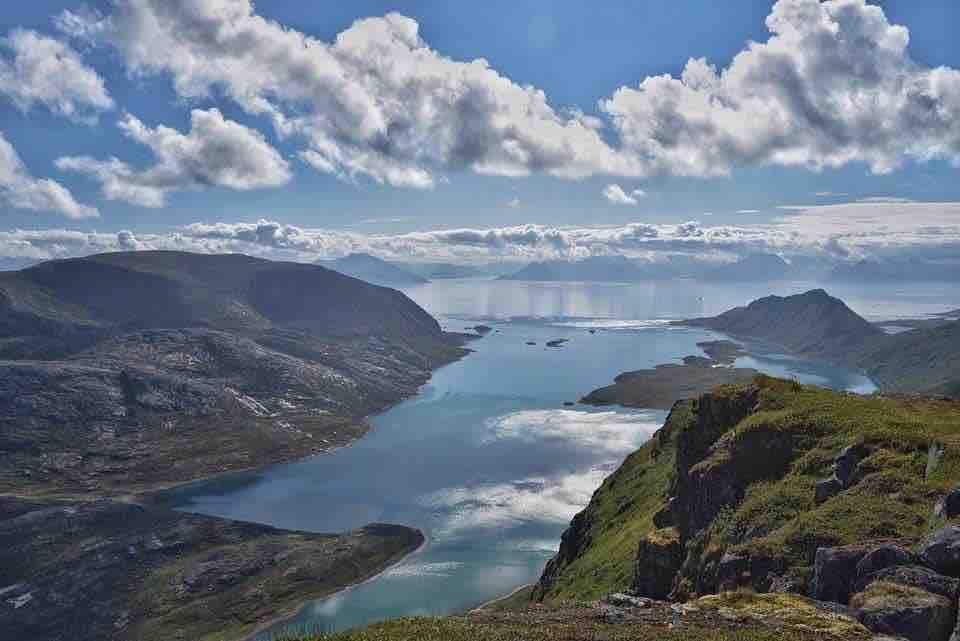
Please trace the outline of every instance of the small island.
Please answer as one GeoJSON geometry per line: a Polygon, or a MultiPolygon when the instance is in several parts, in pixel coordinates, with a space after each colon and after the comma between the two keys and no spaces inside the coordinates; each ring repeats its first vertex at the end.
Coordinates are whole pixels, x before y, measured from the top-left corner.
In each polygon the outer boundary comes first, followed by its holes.
{"type": "Polygon", "coordinates": [[[740,344],[728,340],[703,341],[697,344],[708,356],[690,355],[683,358],[682,364],[673,363],[661,364],[653,368],[622,373],[616,377],[614,384],[594,390],[581,399],[581,403],[598,406],[615,404],[633,408],[670,409],[677,400],[697,396],[719,385],[750,382],[759,371],[749,368],[738,368],[732,366],[736,359],[747,354],[740,344]]]}

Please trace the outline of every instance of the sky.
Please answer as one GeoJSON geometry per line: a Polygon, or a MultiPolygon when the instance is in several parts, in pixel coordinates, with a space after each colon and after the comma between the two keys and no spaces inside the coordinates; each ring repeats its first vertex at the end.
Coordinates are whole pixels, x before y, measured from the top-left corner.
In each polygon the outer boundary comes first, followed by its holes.
{"type": "Polygon", "coordinates": [[[755,252],[818,256],[832,262],[908,255],[934,260],[957,255],[960,221],[960,4],[952,0],[826,0],[737,1],[673,0],[538,3],[509,1],[311,2],[228,0],[36,0],[4,6],[0,26],[0,265],[129,248],[235,251],[296,260],[315,260],[361,250],[397,260],[520,261],[614,253],[653,259],[672,254],[733,257],[755,252]]]}

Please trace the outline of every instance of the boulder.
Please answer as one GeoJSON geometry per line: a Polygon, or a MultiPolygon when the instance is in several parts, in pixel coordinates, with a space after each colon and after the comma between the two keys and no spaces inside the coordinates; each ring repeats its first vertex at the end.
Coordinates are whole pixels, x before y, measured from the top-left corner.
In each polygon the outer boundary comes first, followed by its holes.
{"type": "Polygon", "coordinates": [[[945,597],[919,589],[881,581],[872,583],[865,591],[853,596],[850,602],[862,624],[874,632],[905,638],[910,641],[948,641],[954,628],[955,616],[955,602],[945,597]]]}
{"type": "Polygon", "coordinates": [[[655,527],[661,529],[673,526],[674,522],[673,505],[675,501],[675,498],[670,498],[664,507],[654,514],[653,521],[655,527]]]}
{"type": "Polygon", "coordinates": [[[960,526],[954,525],[948,525],[930,535],[923,543],[920,554],[923,564],[938,572],[949,576],[960,577],[960,526]]]}
{"type": "Polygon", "coordinates": [[[750,558],[745,555],[740,555],[729,553],[725,553],[718,563],[717,572],[717,577],[718,589],[723,592],[736,590],[739,587],[748,583],[750,570],[750,558]]]}
{"type": "Polygon", "coordinates": [[[852,545],[847,546],[828,548],[818,548],[815,555],[814,568],[814,574],[811,584],[811,598],[820,601],[831,601],[844,604],[848,603],[857,573],[857,567],[861,560],[871,551],[871,547],[867,545],[852,545]]]}
{"type": "Polygon", "coordinates": [[[834,460],[833,469],[834,473],[831,477],[818,481],[816,486],[815,503],[820,504],[854,484],[855,480],[854,476],[858,465],[867,453],[866,447],[861,444],[849,446],[843,449],[834,460]]]}
{"type": "Polygon", "coordinates": [[[872,573],[858,577],[853,590],[860,593],[873,583],[881,581],[921,589],[927,592],[949,598],[953,603],[960,595],[960,580],[942,575],[922,566],[910,565],[886,567],[872,573]]]}
{"type": "Polygon", "coordinates": [[[815,494],[815,501],[818,505],[838,494],[844,489],[843,485],[835,475],[821,480],[816,483],[815,494]]]}
{"type": "Polygon", "coordinates": [[[865,446],[861,444],[849,446],[843,449],[834,462],[834,474],[841,483],[844,488],[849,487],[852,483],[854,473],[861,460],[867,453],[865,446]]]}
{"type": "Polygon", "coordinates": [[[934,513],[936,517],[944,519],[949,519],[960,516],[960,486],[953,489],[937,503],[934,513]]]}
{"type": "Polygon", "coordinates": [[[858,580],[868,577],[881,570],[895,566],[912,565],[916,562],[915,555],[903,547],[894,543],[887,543],[879,545],[868,552],[857,565],[856,576],[858,580]]]}
{"type": "Polygon", "coordinates": [[[638,551],[635,568],[633,592],[639,596],[661,600],[665,600],[672,590],[674,579],[683,562],[683,551],[678,530],[672,527],[653,531],[641,540],[638,551]]]}

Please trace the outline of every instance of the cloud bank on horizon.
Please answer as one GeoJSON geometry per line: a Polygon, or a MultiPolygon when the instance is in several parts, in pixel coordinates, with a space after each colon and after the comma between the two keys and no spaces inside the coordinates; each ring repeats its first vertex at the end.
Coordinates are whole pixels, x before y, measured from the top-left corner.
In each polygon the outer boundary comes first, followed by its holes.
{"type": "Polygon", "coordinates": [[[726,258],[755,253],[771,253],[836,260],[905,255],[929,259],[955,258],[960,252],[960,203],[856,202],[785,210],[772,224],[706,226],[696,221],[679,224],[655,224],[635,223],[617,226],[552,227],[539,224],[480,229],[465,228],[421,231],[397,234],[370,234],[296,226],[270,220],[230,223],[195,223],[167,233],[91,233],[67,230],[22,230],[0,231],[0,256],[32,261],[120,250],[175,250],[208,253],[238,252],[265,257],[308,262],[362,252],[397,261],[444,261],[481,263],[499,260],[524,261],[583,258],[588,256],[616,254],[653,261],[670,254],[726,258]]]}
{"type": "MultiPolygon", "coordinates": [[[[511,80],[482,59],[459,62],[436,51],[421,35],[417,21],[396,13],[360,19],[328,43],[258,14],[250,0],[115,0],[106,14],[90,8],[66,10],[55,18],[58,37],[16,28],[0,41],[0,96],[21,111],[43,110],[82,126],[115,117],[123,135],[151,152],[147,166],[98,154],[61,156],[55,167],[93,179],[105,199],[154,208],[164,206],[169,193],[215,186],[235,190],[275,188],[295,181],[294,168],[260,131],[225,117],[219,108],[193,109],[187,133],[161,124],[149,125],[124,110],[82,52],[103,48],[132,77],[168,79],[183,102],[218,101],[271,123],[274,138],[295,146],[298,164],[347,180],[365,179],[392,187],[429,188],[458,171],[517,177],[538,173],[571,180],[595,176],[640,180],[658,176],[711,177],[729,175],[740,167],[785,166],[817,170],[861,162],[878,174],[893,172],[909,161],[945,160],[960,167],[960,70],[925,66],[910,58],[908,28],[890,23],[882,9],[863,0],[778,0],[765,21],[771,36],[764,42],[750,42],[722,69],[704,59],[689,59],[680,77],[660,74],[620,88],[598,103],[597,116],[553,104],[543,90],[511,80]]],[[[201,251],[236,251],[308,259],[364,250],[389,258],[440,258],[461,259],[574,257],[607,253],[778,251],[849,257],[906,248],[922,251],[957,247],[959,203],[910,203],[887,201],[799,207],[768,224],[728,226],[634,224],[576,228],[535,225],[368,235],[293,226],[277,222],[195,224],[167,233],[101,234],[54,230],[0,232],[0,255],[36,259],[111,249],[174,248],[201,251]]],[[[61,182],[35,176],[0,131],[0,204],[19,209],[56,211],[72,219],[99,216],[97,207],[80,203],[61,182]]],[[[645,191],[610,182],[600,195],[610,204],[637,205],[645,191]]]]}

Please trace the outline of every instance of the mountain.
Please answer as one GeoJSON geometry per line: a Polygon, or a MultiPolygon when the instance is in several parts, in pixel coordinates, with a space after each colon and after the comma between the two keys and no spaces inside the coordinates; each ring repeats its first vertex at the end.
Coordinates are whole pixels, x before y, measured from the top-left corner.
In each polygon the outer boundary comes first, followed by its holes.
{"type": "Polygon", "coordinates": [[[555,260],[532,263],[514,273],[500,277],[501,280],[558,281],[593,281],[628,282],[652,278],[655,272],[623,256],[613,256],[593,256],[577,261],[555,260]]]}
{"type": "Polygon", "coordinates": [[[828,275],[827,281],[855,283],[919,282],[923,281],[946,282],[957,282],[960,278],[960,261],[937,261],[913,259],[883,260],[869,259],[837,265],[828,275]]]}
{"type": "Polygon", "coordinates": [[[862,348],[876,338],[884,336],[884,332],[855,313],[844,303],[820,288],[802,294],[784,297],[772,296],[759,299],[744,307],[735,308],[715,317],[681,321],[684,325],[702,327],[739,337],[773,343],[800,355],[835,360],[838,354],[848,355],[862,348]]]}
{"type": "Polygon", "coordinates": [[[923,327],[891,335],[859,316],[841,301],[818,289],[788,297],[771,296],[754,301],[747,306],[733,309],[715,317],[686,320],[677,324],[707,328],[749,340],[768,342],[796,354],[822,359],[838,364],[863,370],[885,391],[940,395],[960,397],[960,321],[947,321],[932,327],[923,327]]]}
{"type": "Polygon", "coordinates": [[[712,268],[703,269],[703,279],[710,281],[770,281],[785,280],[791,277],[792,273],[791,265],[779,256],[770,254],[751,254],[732,263],[725,263],[712,268]]]}
{"type": "Polygon", "coordinates": [[[857,357],[858,363],[882,389],[894,392],[917,392],[960,398],[960,321],[952,321],[936,327],[918,329],[888,336],[867,346],[857,357]]]}
{"type": "Polygon", "coordinates": [[[403,287],[429,282],[426,278],[394,264],[368,254],[354,253],[335,260],[319,262],[319,264],[346,275],[377,285],[388,287],[403,287]]]}
{"type": "Polygon", "coordinates": [[[443,333],[437,321],[399,291],[376,286],[315,265],[275,262],[238,255],[200,255],[176,252],[128,252],[49,262],[16,272],[0,273],[0,420],[0,492],[115,495],[183,482],[228,470],[258,466],[322,451],[350,442],[366,431],[365,417],[415,393],[436,367],[462,355],[461,338],[443,333]]]}
{"type": "Polygon", "coordinates": [[[476,278],[490,276],[490,273],[480,268],[471,265],[448,263],[404,263],[403,268],[428,280],[470,278],[476,278]]]}
{"type": "Polygon", "coordinates": [[[608,256],[596,256],[574,261],[558,260],[535,262],[516,272],[501,277],[508,280],[554,281],[612,281],[625,282],[677,278],[695,278],[715,282],[773,281],[780,280],[816,280],[825,274],[828,268],[819,260],[796,257],[789,262],[777,255],[757,253],[740,258],[736,262],[719,264],[687,256],[679,255],[656,261],[633,259],[618,255],[608,256]]]}

